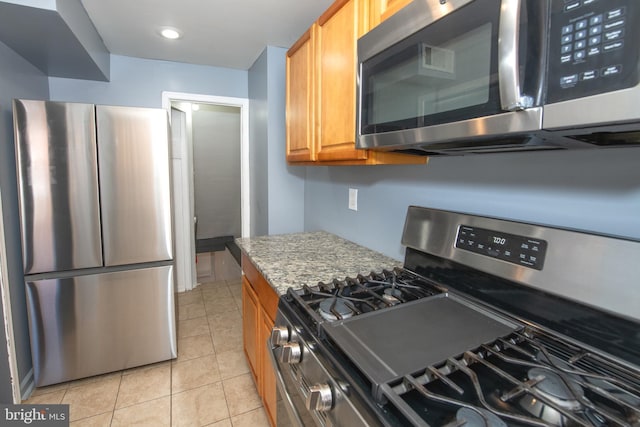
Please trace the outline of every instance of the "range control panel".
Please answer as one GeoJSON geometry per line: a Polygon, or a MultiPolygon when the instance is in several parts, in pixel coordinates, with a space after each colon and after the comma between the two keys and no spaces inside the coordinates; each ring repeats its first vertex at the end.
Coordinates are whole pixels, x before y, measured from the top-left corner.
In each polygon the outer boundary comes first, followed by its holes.
{"type": "Polygon", "coordinates": [[[458,234],[456,240],[456,247],[465,250],[520,265],[542,271],[548,243],[544,240],[521,236],[475,227],[460,225],[458,230],[458,234]]]}
{"type": "Polygon", "coordinates": [[[640,3],[636,0],[553,0],[552,5],[549,50],[549,73],[546,104],[627,88],[637,85],[639,81],[638,67],[640,31],[640,3]]]}

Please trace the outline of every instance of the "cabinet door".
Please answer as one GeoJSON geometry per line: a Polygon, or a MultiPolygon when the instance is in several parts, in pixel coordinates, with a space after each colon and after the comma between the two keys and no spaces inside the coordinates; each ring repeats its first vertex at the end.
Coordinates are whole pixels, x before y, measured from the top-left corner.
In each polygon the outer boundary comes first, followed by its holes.
{"type": "Polygon", "coordinates": [[[379,1],[372,2],[371,11],[370,10],[371,15],[370,20],[372,28],[388,18],[413,0],[381,0],[379,1]]]}
{"type": "Polygon", "coordinates": [[[367,150],[355,150],[356,123],[356,46],[357,38],[364,33],[365,25],[362,0],[337,0],[319,19],[315,31],[316,83],[316,119],[317,127],[316,140],[318,160],[350,160],[367,158],[367,150]]]}
{"type": "Polygon", "coordinates": [[[259,369],[259,361],[257,344],[259,331],[259,305],[257,297],[251,285],[243,275],[242,291],[243,341],[244,351],[249,363],[254,379],[259,391],[259,380],[260,376],[259,369]]]}
{"type": "Polygon", "coordinates": [[[267,314],[264,310],[261,310],[260,335],[259,346],[259,350],[262,355],[261,359],[262,363],[261,369],[262,375],[262,389],[261,394],[264,406],[272,426],[276,425],[276,408],[277,404],[276,391],[276,379],[270,357],[268,353],[270,351],[267,345],[270,337],[274,322],[267,314]]]}
{"type": "Polygon", "coordinates": [[[315,160],[313,124],[314,120],[313,113],[313,73],[314,55],[312,35],[314,27],[310,27],[287,53],[286,62],[286,153],[287,161],[311,161],[315,160]]]}

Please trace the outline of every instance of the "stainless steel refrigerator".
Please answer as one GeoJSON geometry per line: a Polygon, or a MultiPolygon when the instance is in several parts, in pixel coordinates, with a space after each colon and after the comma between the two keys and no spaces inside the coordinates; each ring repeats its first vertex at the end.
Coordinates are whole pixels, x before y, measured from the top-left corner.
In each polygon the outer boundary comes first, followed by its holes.
{"type": "Polygon", "coordinates": [[[26,100],[13,100],[23,259],[31,346],[36,387],[175,358],[177,354],[170,177],[169,128],[167,114],[165,110],[26,100]]]}

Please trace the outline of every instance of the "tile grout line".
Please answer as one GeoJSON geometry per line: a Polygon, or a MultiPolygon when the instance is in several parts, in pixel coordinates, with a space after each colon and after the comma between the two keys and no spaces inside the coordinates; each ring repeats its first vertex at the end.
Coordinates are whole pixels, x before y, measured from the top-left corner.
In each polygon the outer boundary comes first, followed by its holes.
{"type": "Polygon", "coordinates": [[[115,416],[115,412],[119,394],[120,394],[120,390],[122,385],[122,380],[123,376],[122,373],[123,371],[121,369],[120,374],[120,378],[118,386],[118,391],[117,391],[115,400],[113,404],[113,408],[111,412],[111,416],[109,424],[110,426],[114,423],[113,422],[115,416]]]}
{"type": "MultiPolygon", "coordinates": [[[[233,427],[233,423],[231,419],[231,415],[230,413],[228,400],[224,388],[224,382],[221,375],[220,366],[218,362],[218,355],[213,338],[213,330],[212,326],[209,321],[209,315],[205,314],[206,318],[209,331],[209,335],[212,342],[212,346],[214,351],[216,364],[218,372],[220,379],[220,385],[222,389],[223,394],[228,417],[227,418],[232,426],[233,427]]],[[[206,306],[205,308],[205,312],[206,314],[206,306]]],[[[203,298],[204,301],[204,295],[203,298]]]]}

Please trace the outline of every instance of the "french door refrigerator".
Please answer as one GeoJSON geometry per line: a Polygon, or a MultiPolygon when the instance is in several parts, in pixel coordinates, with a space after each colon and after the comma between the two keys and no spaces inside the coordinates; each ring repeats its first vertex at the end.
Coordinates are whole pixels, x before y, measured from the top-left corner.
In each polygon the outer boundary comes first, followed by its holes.
{"type": "Polygon", "coordinates": [[[169,128],[167,114],[165,110],[26,100],[14,100],[14,120],[23,259],[31,346],[36,387],[166,360],[177,357],[170,177],[169,128]]]}

